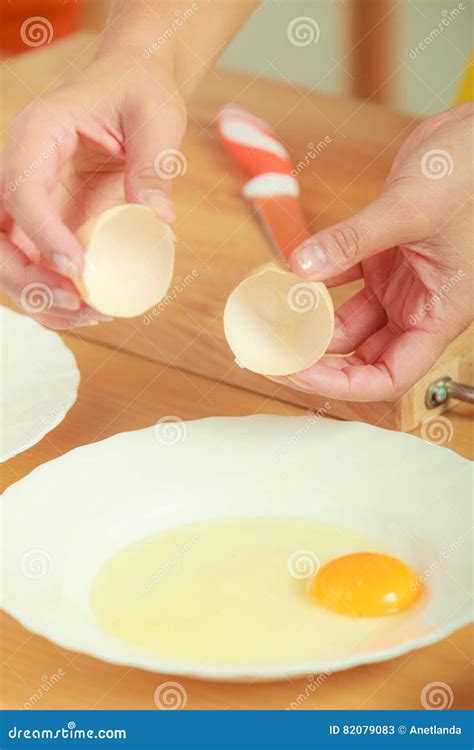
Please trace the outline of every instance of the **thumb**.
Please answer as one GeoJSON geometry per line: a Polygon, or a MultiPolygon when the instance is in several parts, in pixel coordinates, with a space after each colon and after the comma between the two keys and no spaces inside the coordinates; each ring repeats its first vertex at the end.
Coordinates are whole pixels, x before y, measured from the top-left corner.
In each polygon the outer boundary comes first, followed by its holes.
{"type": "Polygon", "coordinates": [[[184,155],[179,148],[185,125],[184,109],[170,101],[160,102],[143,100],[137,105],[136,101],[124,115],[124,125],[126,162],[125,167],[125,197],[128,202],[148,205],[155,209],[164,221],[170,222],[176,219],[171,194],[171,183],[174,178],[186,173],[187,163],[184,155]]]}
{"type": "Polygon", "coordinates": [[[427,223],[413,202],[405,200],[397,191],[389,188],[374,201],[353,216],[308,238],[295,250],[290,259],[290,267],[293,272],[308,279],[323,280],[339,275],[366,259],[382,251],[395,246],[414,242],[425,237],[427,223]]]}

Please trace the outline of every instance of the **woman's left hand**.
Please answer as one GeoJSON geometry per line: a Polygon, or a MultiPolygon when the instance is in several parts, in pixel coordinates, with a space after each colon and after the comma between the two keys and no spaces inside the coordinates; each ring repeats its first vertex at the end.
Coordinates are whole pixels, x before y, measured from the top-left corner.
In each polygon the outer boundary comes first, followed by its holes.
{"type": "Polygon", "coordinates": [[[392,401],[398,399],[427,372],[442,352],[469,324],[473,316],[472,246],[473,240],[473,146],[474,104],[469,102],[425,121],[410,136],[397,155],[382,194],[371,204],[351,218],[313,236],[295,251],[290,260],[291,271],[306,280],[323,280],[330,288],[357,279],[364,279],[364,287],[337,310],[335,332],[327,353],[349,353],[347,357],[324,358],[311,367],[289,377],[272,379],[294,388],[344,400],[363,401],[392,401]]]}

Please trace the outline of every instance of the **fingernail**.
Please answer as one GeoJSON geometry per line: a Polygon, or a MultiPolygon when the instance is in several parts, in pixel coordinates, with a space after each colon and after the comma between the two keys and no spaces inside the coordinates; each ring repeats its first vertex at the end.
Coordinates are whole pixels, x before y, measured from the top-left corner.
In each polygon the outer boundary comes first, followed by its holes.
{"type": "Polygon", "coordinates": [[[81,322],[84,326],[90,323],[97,324],[103,322],[108,322],[113,320],[113,318],[108,316],[103,316],[99,313],[95,312],[94,316],[89,318],[88,316],[84,316],[81,318],[81,322]]]}
{"type": "Polygon", "coordinates": [[[101,322],[105,322],[112,321],[114,318],[111,316],[106,315],[102,314],[97,311],[94,311],[94,317],[97,321],[101,322]]]}
{"type": "Polygon", "coordinates": [[[280,379],[276,377],[265,375],[266,378],[277,384],[282,385],[286,385],[284,379],[280,379]]]}
{"type": "Polygon", "coordinates": [[[59,253],[55,253],[52,257],[52,263],[58,272],[63,275],[70,277],[74,277],[78,276],[80,272],[78,268],[68,257],[63,254],[59,253]]]}
{"type": "Polygon", "coordinates": [[[172,200],[169,195],[160,190],[152,189],[147,189],[138,193],[138,197],[139,201],[155,211],[164,221],[174,221],[176,218],[172,200]]]}
{"type": "Polygon", "coordinates": [[[54,306],[67,310],[74,311],[78,311],[81,305],[81,301],[78,296],[72,292],[59,288],[53,289],[53,302],[54,306]]]}
{"type": "Polygon", "coordinates": [[[301,270],[308,274],[312,274],[317,273],[323,269],[327,264],[328,258],[326,251],[318,245],[304,245],[297,250],[296,250],[293,257],[301,270]]]}
{"type": "Polygon", "coordinates": [[[92,324],[96,325],[101,322],[105,322],[112,321],[113,317],[103,314],[92,308],[84,308],[78,322],[79,325],[87,325],[92,324]]]}
{"type": "Polygon", "coordinates": [[[73,329],[74,328],[94,326],[98,326],[100,322],[104,322],[112,320],[114,318],[102,316],[102,317],[97,313],[98,320],[91,320],[83,319],[76,322],[72,324],[73,329]]]}

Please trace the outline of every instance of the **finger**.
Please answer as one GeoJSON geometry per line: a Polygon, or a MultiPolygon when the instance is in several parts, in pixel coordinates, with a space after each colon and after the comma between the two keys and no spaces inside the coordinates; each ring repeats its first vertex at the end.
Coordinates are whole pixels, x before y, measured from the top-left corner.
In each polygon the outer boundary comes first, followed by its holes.
{"type": "Polygon", "coordinates": [[[39,265],[31,263],[15,245],[4,234],[0,233],[0,252],[1,286],[6,293],[17,301],[24,299],[26,305],[28,296],[32,297],[31,304],[34,308],[34,297],[38,295],[36,304],[50,308],[55,306],[63,310],[76,311],[81,308],[81,300],[77,291],[68,280],[52,271],[39,265]]]}
{"type": "Polygon", "coordinates": [[[80,315],[70,316],[69,317],[58,315],[54,315],[49,312],[45,313],[40,313],[34,316],[35,320],[36,320],[43,325],[53,330],[58,330],[72,331],[76,329],[98,325],[100,321],[80,315]]]}
{"type": "Polygon", "coordinates": [[[359,280],[363,277],[362,265],[359,263],[354,266],[346,271],[342,273],[329,278],[325,279],[325,284],[328,288],[332,288],[359,280]]]}
{"type": "Polygon", "coordinates": [[[285,386],[298,391],[307,393],[310,392],[314,394],[314,389],[310,386],[304,386],[298,382],[294,382],[291,376],[284,376],[276,378],[276,377],[265,375],[264,377],[269,380],[280,386],[285,386]]]}
{"type": "Polygon", "coordinates": [[[405,331],[398,334],[386,326],[371,337],[349,359],[323,360],[310,368],[295,375],[294,380],[318,394],[343,400],[366,402],[383,401],[393,401],[399,398],[427,372],[449,341],[449,331],[436,333],[432,330],[424,329],[405,331]]]}
{"type": "Polygon", "coordinates": [[[366,289],[362,289],[337,309],[335,316],[335,326],[334,333],[328,348],[328,353],[345,353],[352,352],[376,331],[386,325],[387,317],[383,307],[374,294],[366,289]]]}
{"type": "Polygon", "coordinates": [[[125,133],[126,168],[125,175],[125,196],[128,201],[151,205],[165,221],[173,221],[175,217],[171,196],[171,183],[174,177],[184,174],[186,170],[186,160],[179,148],[185,125],[184,110],[175,103],[165,97],[161,102],[156,99],[149,100],[145,97],[138,102],[132,101],[125,111],[123,125],[125,133]]]}
{"type": "Polygon", "coordinates": [[[3,198],[4,208],[40,251],[42,259],[46,261],[50,267],[67,276],[77,276],[82,272],[83,266],[82,249],[74,235],[65,225],[51,199],[50,191],[55,184],[61,164],[74,152],[77,138],[74,130],[63,127],[60,132],[53,134],[50,129],[56,125],[48,120],[49,111],[43,108],[36,114],[34,110],[18,119],[12,130],[12,136],[5,151],[3,198]]]}
{"type": "Polygon", "coordinates": [[[65,319],[70,323],[85,324],[93,320],[106,320],[110,319],[82,302],[76,289],[66,278],[46,268],[30,262],[8,239],[4,234],[0,234],[0,287],[11,299],[27,313],[34,316],[47,315],[51,318],[65,319]]]}
{"type": "Polygon", "coordinates": [[[427,224],[410,202],[403,200],[395,189],[390,188],[368,206],[350,218],[311,237],[295,250],[289,261],[291,270],[300,276],[313,280],[324,280],[342,274],[361,262],[383,250],[399,245],[415,242],[423,237],[427,224]]]}

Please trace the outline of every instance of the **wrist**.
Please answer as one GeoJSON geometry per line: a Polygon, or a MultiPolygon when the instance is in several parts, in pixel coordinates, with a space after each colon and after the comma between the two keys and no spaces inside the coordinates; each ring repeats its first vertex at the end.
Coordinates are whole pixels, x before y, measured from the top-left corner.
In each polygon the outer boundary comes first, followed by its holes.
{"type": "MultiPolygon", "coordinates": [[[[125,64],[136,66],[148,76],[162,77],[163,73],[174,79],[176,86],[184,96],[190,93],[194,87],[186,77],[185,66],[178,64],[179,37],[183,35],[184,24],[189,24],[193,16],[199,9],[198,2],[192,2],[184,9],[177,6],[172,1],[150,0],[146,3],[137,0],[132,4],[127,0],[114,0],[96,57],[96,61],[108,61],[121,67],[125,64]]],[[[207,67],[203,65],[203,72],[207,67]]]]}

